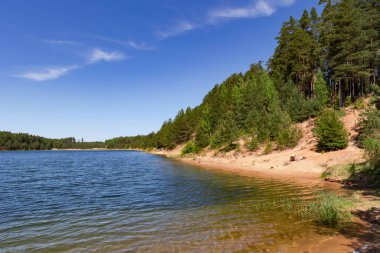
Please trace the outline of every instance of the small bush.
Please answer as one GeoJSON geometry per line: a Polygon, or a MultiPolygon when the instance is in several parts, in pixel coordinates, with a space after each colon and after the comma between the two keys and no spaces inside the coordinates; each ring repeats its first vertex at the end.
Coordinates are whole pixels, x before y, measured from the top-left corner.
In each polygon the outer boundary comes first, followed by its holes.
{"type": "Polygon", "coordinates": [[[246,145],[247,149],[252,152],[252,151],[256,151],[257,150],[259,146],[259,142],[257,138],[256,137],[252,137],[252,138],[246,145]]]}
{"type": "Polygon", "coordinates": [[[360,109],[364,109],[366,106],[365,101],[363,97],[362,97],[360,98],[359,98],[356,100],[354,104],[354,108],[360,110],[360,109]]]}
{"type": "Polygon", "coordinates": [[[189,144],[188,142],[182,150],[181,153],[183,155],[199,153],[200,152],[200,148],[197,147],[193,142],[189,142],[189,144]]]}
{"type": "Polygon", "coordinates": [[[348,143],[348,134],[344,127],[342,122],[334,111],[330,110],[326,110],[316,119],[316,126],[314,130],[315,135],[318,139],[318,147],[319,151],[330,151],[343,149],[347,147],[348,143]]]}
{"type": "Polygon", "coordinates": [[[339,117],[344,117],[346,114],[347,113],[343,110],[335,110],[336,115],[339,117]]]}
{"type": "Polygon", "coordinates": [[[291,128],[287,128],[280,130],[279,134],[276,137],[276,141],[280,149],[292,148],[296,146],[298,143],[298,142],[302,135],[302,132],[296,127],[289,127],[291,128]]]}
{"type": "Polygon", "coordinates": [[[375,109],[369,109],[367,110],[361,114],[359,124],[358,123],[359,129],[359,134],[358,138],[359,146],[364,148],[364,140],[370,138],[374,139],[379,138],[380,138],[380,111],[375,109]]]}
{"type": "Polygon", "coordinates": [[[350,96],[347,96],[344,101],[345,101],[344,104],[347,108],[348,107],[352,105],[353,104],[350,96]]]}
{"type": "Polygon", "coordinates": [[[368,86],[369,90],[369,92],[378,96],[380,96],[380,86],[377,85],[372,83],[373,84],[371,84],[368,86]]]}
{"type": "Polygon", "coordinates": [[[380,111],[375,109],[370,109],[363,113],[359,125],[360,129],[359,130],[359,145],[364,148],[366,157],[368,160],[370,167],[374,170],[373,173],[376,177],[379,182],[380,180],[380,111]]]}
{"type": "Polygon", "coordinates": [[[265,147],[264,152],[264,154],[268,154],[272,152],[273,148],[272,142],[268,142],[265,147]]]}
{"type": "Polygon", "coordinates": [[[377,167],[380,166],[380,138],[376,138],[374,135],[373,138],[369,137],[364,140],[364,145],[365,153],[366,157],[371,164],[377,167]]]}
{"type": "Polygon", "coordinates": [[[379,109],[380,111],[380,99],[378,96],[373,103],[378,111],[379,109]]]}

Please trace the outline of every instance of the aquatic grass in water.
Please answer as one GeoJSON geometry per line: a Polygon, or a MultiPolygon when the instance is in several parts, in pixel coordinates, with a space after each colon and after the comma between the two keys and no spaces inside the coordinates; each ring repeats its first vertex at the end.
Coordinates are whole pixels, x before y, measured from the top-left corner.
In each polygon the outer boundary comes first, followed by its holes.
{"type": "Polygon", "coordinates": [[[350,208],[354,207],[354,199],[335,195],[336,194],[325,192],[320,192],[315,195],[313,199],[307,200],[303,200],[295,198],[291,199],[286,199],[265,204],[261,205],[257,205],[256,208],[261,209],[261,208],[269,210],[276,209],[281,209],[284,213],[292,214],[297,216],[303,220],[311,220],[316,222],[322,225],[331,226],[335,226],[339,223],[347,222],[351,220],[352,216],[350,208]]]}
{"type": "Polygon", "coordinates": [[[350,220],[352,216],[350,210],[348,210],[354,206],[353,200],[348,198],[343,197],[332,194],[322,192],[318,194],[315,200],[306,208],[307,216],[309,216],[314,220],[320,223],[325,225],[329,225],[333,226],[338,224],[340,222],[346,222],[350,220]]]}

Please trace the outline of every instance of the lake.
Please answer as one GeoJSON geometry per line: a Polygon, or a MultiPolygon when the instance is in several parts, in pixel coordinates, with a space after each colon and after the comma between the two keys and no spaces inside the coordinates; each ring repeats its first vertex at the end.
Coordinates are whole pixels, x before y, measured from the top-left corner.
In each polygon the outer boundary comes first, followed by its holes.
{"type": "Polygon", "coordinates": [[[310,238],[320,230],[316,225],[276,210],[261,207],[286,198],[309,198],[320,187],[300,185],[291,182],[242,176],[188,166],[162,157],[135,151],[21,151],[17,152],[0,152],[0,252],[286,252],[287,245],[294,245],[310,238]]]}

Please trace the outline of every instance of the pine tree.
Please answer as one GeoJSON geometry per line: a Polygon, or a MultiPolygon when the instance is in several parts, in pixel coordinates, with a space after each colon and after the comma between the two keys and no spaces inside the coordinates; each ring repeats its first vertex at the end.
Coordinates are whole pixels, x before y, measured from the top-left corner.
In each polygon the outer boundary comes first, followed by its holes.
{"type": "Polygon", "coordinates": [[[210,143],[211,132],[212,132],[209,115],[209,108],[208,104],[204,104],[203,108],[202,109],[202,114],[199,126],[197,130],[196,129],[195,144],[196,146],[203,149],[203,148],[207,147],[210,143]]]}
{"type": "Polygon", "coordinates": [[[315,84],[315,96],[318,101],[321,105],[322,108],[324,108],[327,106],[329,99],[329,93],[328,88],[326,82],[323,77],[323,75],[321,71],[318,71],[315,84]]]}
{"type": "Polygon", "coordinates": [[[330,151],[342,149],[346,148],[348,144],[348,134],[342,122],[337,115],[333,110],[325,110],[321,115],[316,121],[315,134],[318,139],[318,147],[319,151],[330,151]]]}
{"type": "Polygon", "coordinates": [[[212,140],[211,144],[212,148],[216,148],[220,147],[224,145],[229,145],[233,143],[239,136],[239,134],[236,123],[234,119],[234,116],[232,111],[228,111],[222,119],[221,119],[217,129],[216,130],[215,134],[212,136],[212,140]]]}

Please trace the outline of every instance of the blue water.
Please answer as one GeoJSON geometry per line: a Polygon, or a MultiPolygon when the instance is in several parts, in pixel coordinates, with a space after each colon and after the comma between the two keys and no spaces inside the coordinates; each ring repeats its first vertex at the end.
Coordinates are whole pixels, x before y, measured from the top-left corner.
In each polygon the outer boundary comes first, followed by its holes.
{"type": "Polygon", "coordinates": [[[316,189],[285,182],[240,176],[192,167],[157,156],[135,151],[35,151],[21,152],[0,152],[0,252],[210,252],[230,252],[234,251],[249,252],[268,250],[277,250],[280,246],[292,241],[296,237],[306,235],[315,229],[312,224],[299,222],[295,217],[285,217],[280,213],[271,213],[256,207],[262,204],[287,197],[308,197],[316,189]]]}

